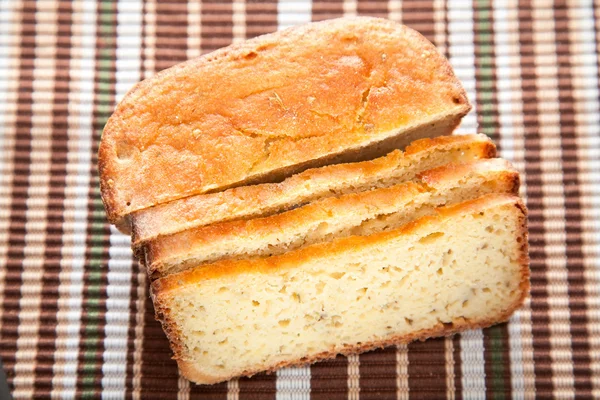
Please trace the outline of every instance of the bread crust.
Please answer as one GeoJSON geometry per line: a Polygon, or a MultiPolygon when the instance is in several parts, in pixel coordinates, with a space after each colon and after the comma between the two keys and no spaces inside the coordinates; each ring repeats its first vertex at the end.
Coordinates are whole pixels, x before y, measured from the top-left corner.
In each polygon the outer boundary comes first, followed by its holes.
{"type": "Polygon", "coordinates": [[[203,280],[216,279],[227,276],[248,273],[266,273],[273,270],[289,269],[300,263],[342,253],[358,247],[375,246],[397,236],[409,235],[424,226],[432,226],[446,219],[456,215],[478,212],[483,209],[496,206],[513,206],[519,208],[524,214],[526,207],[519,197],[508,194],[494,193],[455,205],[437,208],[435,214],[423,217],[407,224],[400,228],[371,235],[367,237],[359,236],[352,236],[331,242],[321,243],[267,258],[244,259],[238,260],[221,260],[205,266],[190,269],[155,280],[151,285],[152,294],[156,300],[181,286],[193,284],[203,280]]]}
{"type": "Polygon", "coordinates": [[[331,213],[349,215],[365,209],[375,209],[384,210],[390,206],[415,201],[422,192],[442,192],[453,182],[459,182],[463,179],[479,179],[493,171],[494,188],[494,192],[518,194],[519,174],[508,161],[501,159],[492,159],[460,164],[448,164],[419,174],[419,181],[401,184],[385,188],[324,199],[290,211],[263,218],[259,218],[248,221],[243,220],[231,221],[193,229],[156,239],[143,246],[146,268],[152,280],[173,272],[162,266],[171,257],[177,259],[179,264],[189,264],[190,249],[199,248],[204,250],[195,250],[205,253],[209,251],[207,246],[212,243],[235,238],[253,237],[257,239],[269,236],[274,232],[292,231],[300,227],[308,227],[324,221],[328,224],[332,224],[330,217],[331,213]]]}
{"type": "Polygon", "coordinates": [[[453,151],[471,153],[473,158],[485,159],[496,157],[496,148],[487,136],[480,134],[443,136],[432,139],[417,140],[407,147],[404,152],[397,150],[383,157],[368,161],[331,165],[320,168],[308,170],[293,176],[282,182],[239,187],[217,193],[198,195],[152,207],[132,214],[132,245],[137,254],[142,255],[137,250],[146,243],[158,237],[201,226],[231,220],[268,215],[273,212],[286,210],[279,204],[285,201],[292,204],[300,204],[312,200],[306,193],[306,185],[310,184],[313,189],[317,185],[324,185],[320,190],[335,186],[334,182],[357,182],[363,177],[381,177],[406,162],[415,162],[422,158],[435,155],[441,157],[443,153],[453,151]]]}
{"type": "MultiPolygon", "coordinates": [[[[126,229],[123,218],[132,212],[172,200],[259,180],[263,181],[315,165],[332,162],[330,158],[350,150],[360,151],[367,146],[377,150],[378,143],[416,128],[447,121],[438,135],[450,132],[470,109],[465,93],[444,56],[421,35],[409,28],[384,19],[357,17],[325,21],[292,28],[239,43],[167,69],[135,86],[119,104],[105,127],[99,151],[99,167],[102,198],[110,221],[126,229]]],[[[417,137],[429,134],[422,130],[413,134],[417,137]]]]}
{"type": "Polygon", "coordinates": [[[151,293],[155,306],[157,319],[161,322],[169,340],[179,367],[186,378],[197,383],[208,384],[220,382],[233,378],[234,376],[212,376],[204,374],[198,365],[185,360],[177,326],[171,319],[169,314],[168,297],[171,291],[185,285],[192,285],[203,280],[218,279],[227,275],[247,273],[266,273],[274,269],[292,268],[297,264],[308,260],[342,253],[357,247],[373,246],[397,236],[408,235],[427,225],[437,225],[441,221],[456,215],[469,214],[481,212],[491,207],[515,207],[519,215],[519,231],[517,240],[520,244],[518,259],[520,267],[520,295],[515,302],[509,305],[498,315],[479,320],[455,320],[450,324],[438,324],[432,328],[356,346],[350,345],[338,350],[332,350],[293,361],[261,366],[255,370],[249,370],[235,376],[249,376],[265,370],[271,372],[281,367],[308,364],[343,354],[347,355],[433,337],[446,336],[469,329],[476,329],[506,321],[523,303],[529,293],[530,281],[528,246],[527,210],[521,199],[514,195],[498,194],[490,194],[477,199],[451,206],[438,209],[436,215],[423,217],[401,228],[365,237],[350,237],[327,243],[315,245],[280,255],[264,259],[229,261],[221,261],[204,268],[198,268],[171,275],[156,281],[151,285],[151,293]]]}

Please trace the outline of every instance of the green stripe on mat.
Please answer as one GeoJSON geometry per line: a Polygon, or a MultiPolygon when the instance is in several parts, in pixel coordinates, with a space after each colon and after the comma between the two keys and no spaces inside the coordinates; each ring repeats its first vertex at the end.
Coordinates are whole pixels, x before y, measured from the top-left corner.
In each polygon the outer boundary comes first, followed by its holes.
{"type": "MultiPolygon", "coordinates": [[[[99,329],[101,315],[102,283],[102,259],[104,251],[104,234],[106,223],[105,213],[97,180],[92,179],[92,209],[90,262],[86,267],[88,272],[87,289],[88,297],[86,302],[87,310],[87,323],[85,327],[86,338],[84,354],[83,380],[82,398],[93,398],[96,394],[95,382],[99,347],[102,333],[99,329]]],[[[112,60],[112,49],[114,45],[114,14],[112,1],[103,0],[100,5],[100,12],[98,16],[100,23],[99,29],[102,39],[97,44],[100,57],[97,68],[97,85],[95,117],[94,126],[98,127],[94,133],[94,140],[99,140],[104,126],[110,114],[111,108],[110,84],[112,60]]]]}
{"type": "Polygon", "coordinates": [[[504,341],[502,328],[499,326],[494,326],[486,330],[490,338],[489,342],[492,348],[486,350],[491,351],[492,369],[493,374],[492,381],[494,399],[505,399],[504,374],[504,368],[505,368],[503,356],[503,341],[504,341]]]}
{"type": "Polygon", "coordinates": [[[481,103],[478,107],[478,112],[482,118],[482,123],[479,128],[484,133],[489,136],[494,136],[493,97],[492,49],[492,34],[489,22],[490,20],[490,10],[493,4],[488,0],[477,0],[478,16],[475,21],[476,42],[478,58],[478,62],[480,66],[478,77],[478,91],[477,95],[481,103]]]}
{"type": "MultiPolygon", "coordinates": [[[[476,4],[477,10],[476,17],[474,22],[475,26],[477,52],[479,68],[478,75],[477,97],[481,100],[477,110],[481,117],[481,122],[479,129],[488,136],[495,136],[493,89],[494,91],[493,61],[493,38],[490,24],[492,4],[490,0],[477,0],[476,4]]],[[[492,377],[491,378],[493,399],[504,399],[506,394],[504,380],[505,367],[503,358],[504,351],[503,344],[504,340],[502,327],[494,326],[486,330],[491,348],[484,349],[490,353],[492,377]]]]}

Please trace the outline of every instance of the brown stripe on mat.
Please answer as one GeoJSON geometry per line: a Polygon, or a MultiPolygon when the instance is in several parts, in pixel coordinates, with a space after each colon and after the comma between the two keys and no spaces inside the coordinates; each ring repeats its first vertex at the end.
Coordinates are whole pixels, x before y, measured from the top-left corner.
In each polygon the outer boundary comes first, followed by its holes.
{"type": "Polygon", "coordinates": [[[0,347],[0,354],[12,393],[17,344],[20,307],[19,303],[22,280],[22,263],[24,258],[25,236],[25,218],[27,194],[29,182],[31,155],[31,147],[33,72],[33,61],[35,57],[35,23],[36,1],[24,1],[21,5],[21,23],[19,55],[19,89],[16,114],[16,131],[15,146],[13,156],[13,173],[11,185],[10,221],[7,234],[8,238],[7,243],[8,247],[6,256],[4,297],[2,301],[3,313],[0,328],[2,343],[0,347]]]}
{"type": "Polygon", "coordinates": [[[141,399],[153,398],[160,399],[177,399],[178,383],[179,376],[176,362],[171,358],[172,354],[169,343],[163,331],[159,322],[154,319],[154,310],[151,299],[146,297],[145,305],[143,342],[141,391],[140,396],[141,399]]]}
{"type": "MultiPolygon", "coordinates": [[[[397,370],[396,365],[397,361],[396,356],[397,348],[392,346],[385,349],[375,351],[362,354],[359,358],[359,375],[360,399],[376,399],[394,397],[397,391],[397,370]]],[[[388,0],[383,0],[369,1],[367,0],[357,1],[357,15],[379,17],[384,18],[388,18],[388,0]]]]}
{"type": "Polygon", "coordinates": [[[417,341],[408,345],[409,350],[408,355],[409,362],[408,367],[409,385],[409,389],[411,396],[415,395],[419,398],[426,399],[437,399],[445,397],[447,392],[446,377],[445,354],[445,342],[444,338],[434,338],[423,342],[417,341]]]}
{"type": "MultiPolygon", "coordinates": [[[[187,0],[156,1],[156,20],[154,62],[155,71],[160,71],[187,60],[187,0]]],[[[178,396],[185,398],[189,396],[189,382],[182,377],[179,377],[177,387],[178,396]]]]}
{"type": "MultiPolygon", "coordinates": [[[[477,111],[478,131],[484,133],[493,139],[500,152],[499,122],[496,80],[496,63],[494,27],[494,15],[491,0],[480,0],[475,3],[474,12],[475,58],[475,65],[477,100],[477,111]]],[[[486,394],[487,398],[511,396],[509,357],[508,328],[506,324],[503,324],[483,330],[485,380],[486,394]]]]}
{"type": "MultiPolygon", "coordinates": [[[[200,30],[200,42],[201,46],[200,50],[202,54],[210,52],[229,45],[233,39],[233,9],[231,1],[226,1],[208,0],[201,3],[200,30]]],[[[221,400],[227,398],[228,388],[227,383],[223,383],[212,385],[196,385],[190,382],[189,387],[189,397],[191,400],[196,399],[202,399],[221,400]]]]}
{"type": "MultiPolygon", "coordinates": [[[[408,345],[408,378],[409,390],[412,395],[416,395],[420,398],[438,398],[445,397],[447,391],[446,374],[445,340],[440,338],[428,340],[424,342],[415,342],[408,345]]],[[[429,40],[435,43],[435,33],[434,6],[433,1],[404,1],[402,5],[402,19],[405,24],[417,30],[429,40]]]]}
{"type": "MultiPolygon", "coordinates": [[[[537,396],[552,397],[554,388],[553,381],[552,360],[550,356],[550,341],[548,296],[546,270],[546,245],[543,210],[541,172],[540,141],[538,115],[535,108],[527,107],[524,111],[525,168],[526,172],[527,200],[529,211],[529,247],[531,274],[531,309],[535,386],[537,396]]],[[[535,80],[536,75],[533,54],[532,8],[530,2],[525,0],[519,0],[519,35],[522,91],[524,104],[536,104],[538,89],[535,80]]]]}
{"type": "MultiPolygon", "coordinates": [[[[250,38],[267,33],[276,31],[278,27],[278,20],[277,1],[264,1],[266,2],[252,1],[246,1],[246,37],[250,38]]],[[[271,374],[266,374],[262,373],[250,378],[241,378],[238,382],[240,400],[247,399],[257,400],[261,399],[274,399],[276,391],[276,381],[277,377],[275,373],[271,374]]],[[[231,29],[233,25],[231,22],[231,29]]]]}
{"type": "Polygon", "coordinates": [[[156,1],[156,43],[155,56],[156,60],[155,69],[159,71],[186,60],[187,56],[187,0],[170,0],[166,1],[156,1]]]}
{"type": "MultiPolygon", "coordinates": [[[[202,1],[201,12],[201,45],[202,53],[211,52],[220,48],[227,46],[232,43],[233,33],[232,4],[231,0],[224,1],[214,0],[202,1]]],[[[246,7],[250,6],[247,3],[246,7]]]]}
{"type": "Polygon", "coordinates": [[[564,33],[556,43],[558,59],[559,103],[559,114],[560,120],[564,194],[565,198],[567,276],[570,314],[570,330],[572,339],[574,386],[578,398],[592,397],[592,382],[587,310],[585,285],[586,285],[583,249],[582,226],[581,186],[576,128],[572,76],[571,53],[573,46],[570,39],[568,8],[565,0],[556,0],[555,5],[555,27],[557,38],[559,33],[564,33]]]}
{"type": "Polygon", "coordinates": [[[379,399],[385,399],[395,397],[397,392],[397,350],[395,346],[391,346],[384,349],[368,352],[360,355],[360,400],[379,399]]]}
{"type": "MultiPolygon", "coordinates": [[[[136,342],[140,339],[136,334],[138,323],[138,306],[140,303],[140,286],[144,284],[144,298],[145,296],[145,288],[146,282],[140,282],[140,272],[145,274],[145,271],[140,271],[141,267],[134,256],[132,262],[132,275],[130,292],[129,317],[127,337],[126,373],[125,382],[125,397],[130,398],[134,397],[134,376],[138,369],[141,363],[138,363],[136,351],[138,350],[139,343],[136,342]]],[[[135,395],[139,395],[138,391],[135,395]]]]}
{"type": "MultiPolygon", "coordinates": [[[[310,398],[316,400],[341,399],[346,399],[348,395],[348,361],[346,357],[342,356],[338,356],[334,359],[317,363],[310,366],[311,374],[311,389],[310,398]]],[[[319,21],[334,18],[338,18],[344,15],[344,0],[314,0],[312,4],[312,21],[319,21]]]]}
{"type": "Polygon", "coordinates": [[[461,347],[461,336],[462,335],[458,334],[452,337],[453,350],[454,372],[454,398],[458,399],[462,398],[462,370],[461,347]]]}
{"type": "Polygon", "coordinates": [[[388,0],[359,0],[357,3],[357,14],[360,15],[377,17],[382,18],[388,18],[388,0]]]}
{"type": "MultiPolygon", "coordinates": [[[[140,398],[173,399],[178,397],[178,389],[179,374],[176,363],[172,358],[172,350],[159,322],[155,320],[154,310],[152,302],[148,295],[148,287],[146,282],[145,293],[138,293],[145,296],[143,322],[143,344],[141,358],[141,364],[140,398]]],[[[143,78],[147,79],[157,72],[173,65],[186,59],[187,43],[187,15],[182,30],[175,28],[175,33],[171,34],[171,25],[168,18],[163,17],[160,12],[174,14],[174,7],[178,13],[187,13],[187,4],[171,3],[162,4],[158,1],[151,0],[144,3],[144,16],[155,23],[151,26],[144,25],[142,53],[142,66],[150,61],[149,65],[153,65],[153,70],[143,69],[143,78]],[[176,48],[174,52],[169,51],[170,46],[176,48]]],[[[182,17],[175,12],[178,21],[182,17]]]]}
{"type": "Polygon", "coordinates": [[[54,94],[52,108],[52,142],[50,150],[51,165],[48,198],[47,220],[41,294],[43,301],[39,323],[36,364],[34,374],[33,398],[49,396],[52,389],[54,354],[56,350],[56,331],[60,280],[59,276],[61,269],[61,249],[63,245],[63,218],[64,210],[67,167],[68,139],[68,99],[70,76],[72,7],[70,1],[61,0],[58,5],[57,15],[58,19],[56,64],[54,82],[54,94]]]}
{"type": "Polygon", "coordinates": [[[348,392],[348,361],[346,357],[339,355],[334,359],[324,361],[311,365],[311,391],[310,396],[312,400],[329,400],[346,399],[348,392]]]}
{"type": "Polygon", "coordinates": [[[343,7],[343,0],[314,0],[312,4],[312,21],[318,21],[335,18],[342,17],[344,12],[343,7]]]}
{"type": "Polygon", "coordinates": [[[278,13],[277,6],[278,2],[273,0],[260,1],[252,0],[248,0],[246,3],[246,37],[251,38],[260,35],[273,32],[278,29],[278,21],[277,17],[278,13]]]}
{"type": "Polygon", "coordinates": [[[406,0],[402,2],[402,15],[403,23],[411,28],[416,30],[433,43],[435,42],[435,24],[433,11],[433,1],[411,0],[406,0]]]}
{"type": "Polygon", "coordinates": [[[99,397],[101,387],[103,354],[104,350],[104,333],[107,293],[108,252],[110,231],[99,193],[99,177],[97,167],[98,158],[97,156],[101,133],[106,120],[114,104],[115,88],[116,29],[116,3],[98,3],[97,8],[94,102],[92,121],[92,141],[88,198],[88,215],[86,239],[85,266],[83,282],[81,328],[79,348],[79,360],[76,393],[76,397],[99,397]]]}
{"type": "MultiPolygon", "coordinates": [[[[142,373],[143,335],[144,331],[143,320],[145,309],[145,302],[149,301],[146,296],[147,290],[146,285],[148,284],[144,278],[146,272],[133,255],[132,268],[132,278],[130,294],[130,316],[128,330],[127,362],[125,386],[126,389],[125,394],[125,398],[140,398],[140,388],[143,376],[142,373]]],[[[145,65],[146,25],[142,19],[140,38],[140,67],[139,76],[142,81],[145,77],[145,65]]],[[[146,1],[142,0],[142,16],[146,16],[146,1]]]]}

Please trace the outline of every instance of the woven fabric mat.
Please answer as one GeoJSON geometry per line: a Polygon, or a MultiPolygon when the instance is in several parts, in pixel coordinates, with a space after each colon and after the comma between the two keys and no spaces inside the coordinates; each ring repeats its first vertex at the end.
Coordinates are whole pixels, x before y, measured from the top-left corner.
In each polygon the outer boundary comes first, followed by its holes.
{"type": "Polygon", "coordinates": [[[600,2],[581,1],[333,1],[164,1],[152,0],[90,1],[0,1],[0,354],[14,398],[57,397],[250,399],[425,398],[600,398],[600,162],[599,83],[600,2]],[[474,105],[458,132],[484,132],[497,141],[502,156],[512,161],[523,174],[522,194],[527,198],[530,214],[532,297],[509,323],[452,337],[432,340],[324,362],[211,386],[194,386],[179,377],[167,341],[153,315],[146,278],[131,255],[129,239],[107,224],[99,194],[96,155],[102,128],[116,103],[134,83],[178,62],[244,39],[302,22],[354,14],[388,17],[417,29],[447,54],[474,105]]]}

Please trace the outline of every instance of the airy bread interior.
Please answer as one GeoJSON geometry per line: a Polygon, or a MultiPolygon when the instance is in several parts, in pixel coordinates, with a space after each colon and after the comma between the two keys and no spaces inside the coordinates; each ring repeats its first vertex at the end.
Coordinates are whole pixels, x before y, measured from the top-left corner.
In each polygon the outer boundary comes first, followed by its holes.
{"type": "Polygon", "coordinates": [[[492,324],[505,320],[522,303],[528,288],[526,214],[520,199],[511,195],[491,194],[478,199],[439,209],[403,227],[364,236],[352,236],[310,246],[273,257],[219,262],[168,276],[153,282],[152,289],[157,314],[172,344],[178,364],[187,378],[198,383],[213,383],[286,365],[310,362],[340,353],[351,353],[492,324]]]}
{"type": "Polygon", "coordinates": [[[144,246],[146,268],[153,279],[203,264],[227,258],[245,258],[278,254],[304,246],[352,235],[367,235],[399,227],[416,218],[432,213],[436,207],[473,199],[488,193],[517,193],[519,180],[518,173],[507,161],[500,159],[489,159],[460,164],[450,164],[422,173],[416,181],[362,192],[327,198],[290,211],[263,218],[233,221],[198,228],[159,238],[144,246]]]}
{"type": "Polygon", "coordinates": [[[419,173],[452,162],[466,162],[495,156],[495,145],[484,135],[463,135],[419,140],[408,146],[404,152],[397,150],[384,157],[369,161],[332,165],[307,171],[290,177],[282,182],[238,187],[221,192],[194,196],[148,208],[132,214],[132,239],[134,248],[138,248],[146,242],[161,236],[168,235],[196,227],[230,220],[245,219],[277,213],[296,206],[327,197],[390,186],[413,179],[419,173]]]}

